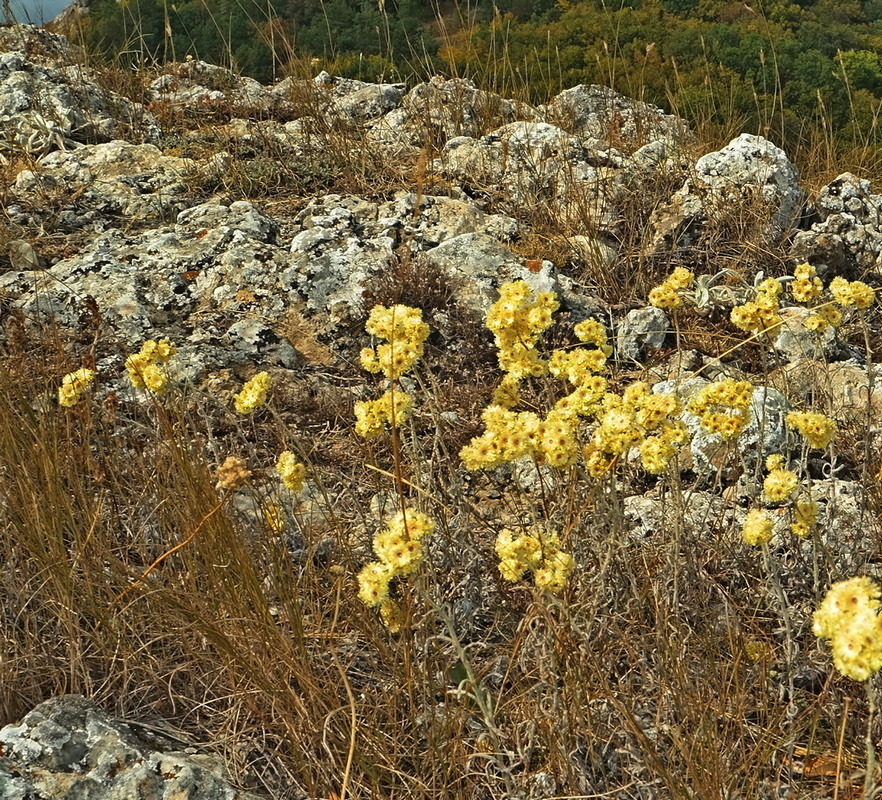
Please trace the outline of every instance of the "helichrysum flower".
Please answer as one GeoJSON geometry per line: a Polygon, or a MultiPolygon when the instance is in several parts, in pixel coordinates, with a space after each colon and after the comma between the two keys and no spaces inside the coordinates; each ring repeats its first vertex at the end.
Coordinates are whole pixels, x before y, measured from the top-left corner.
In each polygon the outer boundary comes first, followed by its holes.
{"type": "Polygon", "coordinates": [[[409,394],[402,391],[389,390],[376,400],[355,402],[354,411],[356,417],[355,430],[359,435],[366,437],[372,437],[381,435],[387,426],[402,426],[409,416],[412,408],[412,399],[409,394]]]}
{"type": "Polygon", "coordinates": [[[559,307],[554,293],[549,292],[533,295],[533,291],[525,281],[516,281],[503,284],[499,287],[500,298],[491,306],[486,318],[486,325],[494,335],[501,369],[517,378],[543,375],[547,365],[539,356],[536,345],[541,334],[552,324],[554,311],[559,307]]]}
{"type": "Polygon", "coordinates": [[[239,457],[230,455],[216,471],[215,476],[217,478],[216,489],[219,491],[229,491],[234,490],[245,484],[251,476],[250,470],[248,470],[246,461],[239,457]]]}
{"type": "Polygon", "coordinates": [[[304,465],[299,461],[294,453],[290,451],[283,451],[278,457],[276,468],[280,475],[284,486],[290,491],[296,493],[300,492],[303,488],[306,469],[304,465]]]}
{"type": "Polygon", "coordinates": [[[393,571],[389,565],[379,562],[371,562],[364,567],[358,575],[359,597],[369,607],[379,606],[388,599],[389,584],[393,576],[393,571]]]}
{"type": "Polygon", "coordinates": [[[250,414],[265,403],[267,395],[271,382],[270,375],[266,372],[260,372],[255,375],[245,383],[242,389],[235,397],[234,405],[237,412],[241,414],[250,414]]]}
{"type": "Polygon", "coordinates": [[[382,530],[373,539],[373,549],[379,560],[370,563],[363,568],[358,577],[360,599],[370,607],[379,606],[382,620],[393,633],[400,629],[400,609],[389,597],[389,587],[392,580],[399,576],[409,575],[416,571],[422,562],[424,554],[423,548],[424,542],[433,533],[435,524],[426,514],[412,509],[405,509],[393,515],[382,530]]]}
{"type": "Polygon", "coordinates": [[[805,263],[797,266],[794,270],[794,279],[789,285],[790,292],[795,300],[802,303],[813,303],[823,295],[823,285],[820,279],[816,277],[816,270],[810,265],[805,263]]]}
{"type": "Polygon", "coordinates": [[[764,491],[769,501],[773,503],[780,503],[790,498],[798,488],[799,480],[796,473],[784,468],[784,458],[779,455],[773,455],[768,457],[766,465],[769,472],[764,481],[764,491]]]}
{"type": "Polygon", "coordinates": [[[766,544],[771,540],[774,526],[772,520],[765,511],[758,509],[751,509],[748,513],[742,526],[741,534],[745,543],[752,546],[760,546],[766,544]]]}
{"type": "Polygon", "coordinates": [[[158,395],[164,394],[169,388],[168,374],[162,365],[167,364],[176,351],[175,345],[166,338],[159,341],[149,340],[144,342],[139,353],[129,356],[126,360],[125,365],[132,383],[137,389],[146,389],[158,395]]]}
{"type": "Polygon", "coordinates": [[[497,536],[495,548],[500,560],[499,569],[503,578],[511,582],[516,582],[522,579],[526,573],[532,571],[535,585],[540,589],[552,592],[559,592],[565,587],[566,581],[575,564],[571,555],[561,550],[558,535],[536,530],[519,534],[504,528],[497,536]]]}
{"type": "Polygon", "coordinates": [[[733,308],[730,317],[731,321],[739,328],[748,332],[761,332],[776,328],[781,323],[780,310],[780,297],[782,290],[780,282],[773,278],[767,278],[756,287],[755,296],[753,300],[733,308]]]}
{"type": "Polygon", "coordinates": [[[800,538],[804,538],[810,535],[816,529],[818,514],[818,503],[810,499],[798,501],[793,509],[794,521],[790,527],[792,532],[800,538]]]}
{"type": "Polygon", "coordinates": [[[788,413],[786,420],[787,425],[796,430],[803,436],[811,447],[817,449],[825,449],[838,432],[838,428],[834,420],[822,414],[814,412],[803,412],[795,411],[788,413]]]}
{"type": "Polygon", "coordinates": [[[831,304],[826,304],[817,307],[806,319],[804,324],[806,329],[820,333],[831,327],[838,327],[842,322],[842,315],[840,310],[831,304]]]}
{"type": "Polygon", "coordinates": [[[422,310],[398,304],[390,307],[379,305],[372,309],[365,327],[367,332],[388,342],[375,348],[364,348],[361,353],[361,365],[368,371],[377,373],[382,372],[387,378],[394,379],[399,377],[410,370],[423,353],[425,340],[429,333],[429,326],[422,321],[422,310]]]}
{"type": "Polygon", "coordinates": [[[748,381],[736,381],[732,379],[727,379],[704,386],[690,401],[687,407],[690,412],[700,418],[701,425],[710,432],[717,433],[725,440],[733,439],[743,431],[749,421],[749,409],[752,396],[753,386],[748,381]]]}
{"type": "Polygon", "coordinates": [[[813,631],[816,636],[830,640],[834,664],[843,675],[859,681],[866,680],[882,667],[882,620],[879,615],[879,602],[880,592],[876,583],[867,577],[856,577],[836,583],[832,586],[814,615],[813,631]]]}
{"type": "Polygon", "coordinates": [[[399,603],[392,599],[387,598],[384,602],[380,604],[380,614],[383,622],[391,633],[395,634],[400,632],[404,622],[404,613],[399,603]]]}
{"type": "Polygon", "coordinates": [[[684,267],[677,267],[667,279],[650,291],[648,298],[651,305],[664,309],[674,309],[679,307],[684,303],[680,291],[688,288],[694,283],[694,274],[684,267]]]}
{"type": "Polygon", "coordinates": [[[77,404],[89,389],[96,376],[95,371],[87,368],[82,368],[64,376],[62,380],[62,385],[59,387],[58,396],[59,405],[66,407],[71,407],[77,404]]]}
{"type": "Polygon", "coordinates": [[[874,302],[875,292],[870,286],[860,281],[849,282],[840,276],[836,276],[831,282],[829,288],[835,302],[844,307],[855,307],[861,309],[867,308],[874,302]]]}

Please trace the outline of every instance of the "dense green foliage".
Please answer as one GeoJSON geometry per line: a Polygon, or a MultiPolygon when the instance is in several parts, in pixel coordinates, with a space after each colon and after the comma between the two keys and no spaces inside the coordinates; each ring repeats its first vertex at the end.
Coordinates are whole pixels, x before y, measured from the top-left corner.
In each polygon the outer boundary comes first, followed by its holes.
{"type": "Polygon", "coordinates": [[[597,0],[477,0],[466,5],[400,0],[183,0],[173,4],[165,0],[94,0],[87,32],[92,48],[113,54],[130,53],[162,60],[191,55],[227,65],[265,81],[279,74],[294,59],[317,58],[340,74],[373,79],[381,74],[405,80],[430,71],[472,77],[490,86],[537,102],[573,84],[608,83],[626,94],[667,106],[688,118],[734,129],[758,130],[788,141],[831,125],[842,139],[861,143],[874,132],[882,89],[882,0],[760,0],[752,5],[736,0],[620,0],[615,7],[597,0]]]}

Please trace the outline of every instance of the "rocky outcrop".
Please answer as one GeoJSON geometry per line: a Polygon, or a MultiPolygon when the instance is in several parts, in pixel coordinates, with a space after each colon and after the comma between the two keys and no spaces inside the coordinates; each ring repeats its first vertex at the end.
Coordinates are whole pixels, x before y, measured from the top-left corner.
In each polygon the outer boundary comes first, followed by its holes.
{"type": "Polygon", "coordinates": [[[805,195],[799,184],[797,171],[782,150],[762,137],[743,133],[721,150],[704,155],[695,163],[692,174],[667,205],[658,210],[651,221],[652,233],[650,249],[659,252],[675,247],[689,247],[699,242],[709,226],[722,219],[731,219],[742,225],[759,225],[766,240],[770,242],[778,241],[789,232],[798,217],[805,195]]]}
{"type": "Polygon", "coordinates": [[[111,718],[82,696],[68,695],[54,698],[37,706],[18,723],[0,729],[0,799],[5,800],[36,800],[41,797],[56,800],[162,800],[167,797],[182,800],[257,800],[257,796],[234,788],[225,777],[222,760],[162,735],[155,726],[121,722],[111,718]]]}
{"type": "MultiPolygon", "coordinates": [[[[0,154],[22,152],[34,155],[42,155],[54,150],[72,149],[83,143],[107,141],[122,136],[150,141],[158,137],[159,129],[155,120],[142,106],[103,88],[88,69],[76,63],[38,62],[27,55],[29,36],[45,41],[47,36],[27,32],[18,43],[8,34],[3,38],[9,47],[18,44],[21,48],[0,53],[0,154]]],[[[72,50],[60,36],[50,40],[59,54],[63,53],[72,62],[72,50]]]]}

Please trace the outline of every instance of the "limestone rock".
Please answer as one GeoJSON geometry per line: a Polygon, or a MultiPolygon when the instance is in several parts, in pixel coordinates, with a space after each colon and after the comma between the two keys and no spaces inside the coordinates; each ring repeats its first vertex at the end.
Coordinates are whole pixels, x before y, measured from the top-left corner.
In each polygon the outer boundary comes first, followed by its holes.
{"type": "Polygon", "coordinates": [[[659,349],[664,346],[667,336],[671,329],[671,323],[666,313],[661,309],[652,306],[648,306],[643,308],[630,311],[619,326],[616,338],[616,351],[618,357],[638,361],[643,360],[646,356],[646,349],[659,349]]]}
{"type": "Polygon", "coordinates": [[[107,143],[85,146],[69,152],[57,151],[44,156],[35,170],[24,170],[18,174],[14,186],[15,195],[23,201],[56,197],[64,206],[59,216],[61,225],[72,230],[90,225],[104,227],[107,216],[123,216],[145,221],[167,219],[186,207],[187,177],[197,171],[192,161],[166,156],[152,144],[132,144],[118,139],[107,143]]]}
{"type": "MultiPolygon", "coordinates": [[[[27,26],[13,26],[0,42],[7,47],[16,47],[15,37],[9,31],[22,31],[21,49],[0,52],[0,151],[17,152],[42,155],[53,150],[74,148],[81,143],[107,141],[123,135],[136,140],[149,141],[158,138],[159,128],[154,118],[139,105],[106,90],[97,83],[91,71],[77,64],[48,61],[44,63],[35,62],[25,55],[28,42],[34,36],[27,26]]],[[[60,52],[71,54],[66,39],[43,32],[39,37],[60,52]]]]}
{"type": "Polygon", "coordinates": [[[624,498],[624,513],[628,526],[628,533],[631,538],[641,541],[656,539],[672,532],[671,525],[674,520],[683,525],[683,532],[691,536],[706,538],[728,527],[733,519],[733,511],[719,494],[705,491],[695,491],[684,494],[682,511],[669,497],[664,498],[654,491],[646,495],[636,495],[624,498]]]}
{"type": "Polygon", "coordinates": [[[82,696],[68,695],[54,698],[39,705],[26,715],[18,725],[8,725],[0,731],[0,799],[5,800],[29,800],[33,798],[51,798],[55,800],[130,800],[135,797],[153,800],[172,798],[179,800],[257,800],[255,795],[235,789],[225,778],[222,764],[217,757],[176,750],[171,739],[148,741],[139,734],[139,726],[114,720],[82,696]]]}
{"type": "Polygon", "coordinates": [[[845,425],[870,420],[873,425],[882,413],[882,365],[864,365],[853,360],[833,363],[809,359],[791,363],[771,373],[769,383],[787,395],[795,407],[806,408],[814,405],[827,410],[840,423],[845,425]],[[872,391],[869,385],[872,377],[872,391]]]}
{"type": "Polygon", "coordinates": [[[463,308],[483,315],[498,296],[497,290],[500,283],[519,280],[527,282],[535,292],[553,291],[559,295],[560,287],[552,263],[547,261],[542,262],[537,273],[524,266],[523,260],[489,234],[476,232],[461,235],[448,240],[426,252],[428,261],[444,271],[453,283],[457,304],[463,308]]]}
{"type": "Polygon", "coordinates": [[[809,230],[798,232],[794,237],[790,253],[794,259],[812,264],[819,275],[827,279],[839,275],[853,279],[861,277],[870,270],[877,269],[882,251],[882,196],[871,193],[869,181],[858,178],[850,173],[844,173],[821,189],[815,207],[821,221],[813,223],[809,230]]]}
{"type": "Polygon", "coordinates": [[[559,94],[542,109],[549,120],[571,131],[580,135],[618,144],[629,143],[640,146],[648,142],[666,139],[673,140],[687,135],[689,125],[682,119],[665,113],[658,107],[628,98],[606,86],[582,84],[568,89],[559,94]]]}
{"type": "Polygon", "coordinates": [[[558,127],[542,122],[515,122],[504,126],[481,138],[459,136],[448,140],[441,157],[432,165],[439,173],[484,196],[501,200],[501,207],[514,209],[538,198],[548,198],[570,222],[591,220],[600,225],[609,225],[613,221],[611,205],[618,192],[617,176],[625,158],[617,151],[597,141],[586,142],[570,135],[558,127]]]}
{"type": "Polygon", "coordinates": [[[228,206],[211,202],[181,212],[176,225],[129,235],[115,229],[99,235],[83,253],[38,272],[11,271],[0,276],[0,288],[30,320],[39,321],[52,317],[62,326],[75,327],[88,296],[96,302],[105,323],[128,346],[136,349],[145,338],[171,337],[179,346],[182,377],[193,379],[204,370],[250,360],[290,367],[299,362],[292,348],[264,329],[282,317],[296,296],[287,296],[281,280],[290,263],[286,249],[275,245],[276,225],[247,201],[239,201],[228,206]]]}
{"type": "Polygon", "coordinates": [[[742,224],[759,223],[765,240],[776,241],[789,230],[796,220],[804,200],[804,193],[799,185],[797,172],[783,151],[762,137],[743,133],[719,151],[706,154],[696,162],[693,175],[674,196],[669,204],[659,210],[651,221],[653,250],[660,251],[667,246],[690,246],[696,243],[712,220],[734,216],[742,224]]]}
{"type": "Polygon", "coordinates": [[[789,362],[797,362],[809,359],[819,359],[834,360],[838,352],[839,346],[835,327],[829,327],[820,333],[805,328],[805,322],[812,312],[804,307],[789,307],[781,310],[782,323],[774,340],[773,345],[775,351],[789,362]]]}

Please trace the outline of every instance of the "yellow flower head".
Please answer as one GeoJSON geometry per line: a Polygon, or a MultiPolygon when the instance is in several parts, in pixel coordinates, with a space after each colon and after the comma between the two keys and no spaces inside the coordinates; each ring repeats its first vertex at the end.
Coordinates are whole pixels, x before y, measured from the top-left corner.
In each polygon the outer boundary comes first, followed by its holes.
{"type": "Polygon", "coordinates": [[[175,346],[167,338],[159,341],[149,340],[144,342],[139,353],[129,356],[126,360],[125,365],[132,383],[137,389],[146,389],[158,395],[164,394],[169,388],[168,376],[162,365],[166,364],[176,352],[175,346]]]}
{"type": "Polygon", "coordinates": [[[690,401],[687,407],[690,412],[700,418],[702,427],[713,433],[717,433],[725,440],[736,438],[742,432],[749,422],[749,409],[752,396],[753,385],[746,381],[736,381],[732,379],[727,379],[704,386],[690,401]]]}
{"type": "Polygon", "coordinates": [[[810,499],[798,501],[793,510],[795,519],[791,526],[791,531],[800,538],[804,538],[810,535],[816,529],[818,514],[818,505],[816,501],[810,499]]]}
{"type": "Polygon", "coordinates": [[[409,417],[412,407],[412,398],[406,392],[389,390],[376,400],[355,402],[354,409],[356,418],[355,431],[360,435],[366,437],[372,437],[381,435],[386,427],[394,425],[401,427],[409,417]]]}
{"type": "Polygon", "coordinates": [[[680,291],[688,288],[694,283],[694,274],[684,267],[677,267],[667,279],[650,291],[648,299],[651,305],[660,308],[674,309],[679,307],[684,303],[680,291]]]}
{"type": "Polygon", "coordinates": [[[290,491],[296,493],[300,492],[303,488],[306,469],[304,465],[299,461],[294,453],[290,451],[283,451],[279,456],[277,463],[276,468],[280,475],[284,486],[290,491]]]}
{"type": "Polygon", "coordinates": [[[250,414],[265,403],[268,390],[271,383],[270,375],[266,372],[260,372],[255,375],[248,381],[244,385],[242,389],[235,397],[234,405],[237,412],[241,414],[250,414]]]}
{"type": "Polygon", "coordinates": [[[779,455],[770,455],[766,462],[766,466],[770,470],[764,481],[764,491],[769,501],[773,503],[780,503],[790,498],[798,488],[799,480],[796,473],[784,468],[784,458],[779,455]]]}
{"type": "Polygon", "coordinates": [[[814,412],[801,412],[796,411],[788,413],[786,420],[787,425],[798,431],[806,440],[811,448],[822,449],[826,448],[838,432],[838,428],[834,420],[822,414],[814,412]]]}
{"type": "Polygon", "coordinates": [[[867,577],[856,577],[833,584],[814,615],[813,631],[816,636],[830,640],[834,664],[843,675],[859,681],[868,680],[882,665],[882,619],[879,614],[879,589],[876,583],[867,577]]]}
{"type": "Polygon", "coordinates": [[[753,546],[760,546],[766,544],[771,540],[773,532],[773,522],[766,512],[760,509],[751,509],[748,513],[746,518],[742,526],[742,538],[746,544],[753,546]]]}
{"type": "Polygon", "coordinates": [[[398,304],[390,307],[379,305],[372,309],[365,327],[367,332],[376,337],[387,340],[386,344],[379,345],[376,349],[366,347],[361,353],[361,362],[363,367],[370,372],[383,373],[387,378],[394,379],[409,371],[424,352],[424,342],[430,331],[428,325],[422,321],[422,310],[398,304]]]}
{"type": "Polygon", "coordinates": [[[381,606],[388,598],[389,585],[393,575],[393,571],[389,566],[380,562],[371,562],[364,567],[358,575],[359,597],[369,607],[381,606]]]}
{"type": "Polygon", "coordinates": [[[831,282],[829,288],[835,302],[843,307],[854,307],[862,309],[867,308],[874,302],[875,292],[870,286],[860,281],[849,282],[840,276],[836,276],[831,282]]]}
{"type": "Polygon", "coordinates": [[[82,368],[64,376],[62,380],[62,384],[58,392],[58,400],[60,406],[67,407],[71,407],[77,404],[89,389],[96,376],[95,371],[87,368],[82,368]]]}

